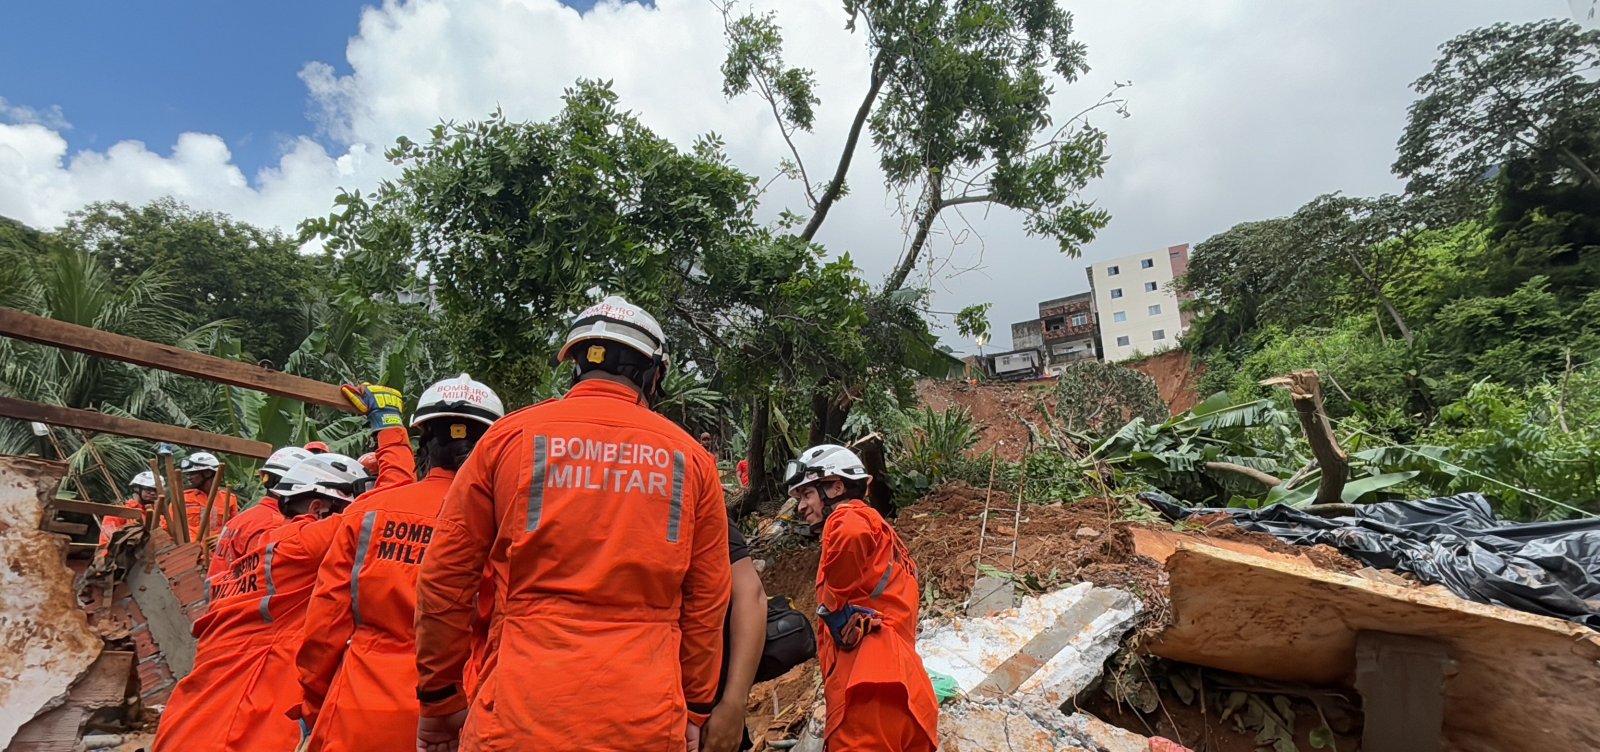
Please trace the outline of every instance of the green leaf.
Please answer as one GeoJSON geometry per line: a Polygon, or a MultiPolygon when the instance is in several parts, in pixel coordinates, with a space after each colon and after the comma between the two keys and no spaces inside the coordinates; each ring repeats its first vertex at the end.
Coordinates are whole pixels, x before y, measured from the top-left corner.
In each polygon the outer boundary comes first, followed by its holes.
{"type": "Polygon", "coordinates": [[[1326,749],[1337,750],[1334,732],[1325,722],[1310,731],[1309,740],[1313,749],[1326,749]]]}
{"type": "Polygon", "coordinates": [[[1421,471],[1408,471],[1371,476],[1351,481],[1346,484],[1341,494],[1341,500],[1345,503],[1355,503],[1360,499],[1372,493],[1406,482],[1419,475],[1421,471]]]}

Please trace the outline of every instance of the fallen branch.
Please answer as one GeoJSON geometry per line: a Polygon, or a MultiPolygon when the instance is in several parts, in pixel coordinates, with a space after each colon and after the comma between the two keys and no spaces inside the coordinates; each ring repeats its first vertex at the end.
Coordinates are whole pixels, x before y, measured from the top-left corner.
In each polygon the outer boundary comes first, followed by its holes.
{"type": "Polygon", "coordinates": [[[1282,480],[1263,471],[1241,465],[1225,462],[1209,461],[1204,463],[1204,467],[1209,470],[1227,472],[1244,476],[1256,481],[1270,489],[1282,484],[1282,480]]]}
{"type": "Polygon", "coordinates": [[[1339,503],[1348,477],[1348,457],[1339,445],[1324,408],[1318,372],[1314,370],[1303,370],[1260,382],[1262,386],[1287,388],[1313,455],[1322,471],[1314,504],[1339,503]]]}

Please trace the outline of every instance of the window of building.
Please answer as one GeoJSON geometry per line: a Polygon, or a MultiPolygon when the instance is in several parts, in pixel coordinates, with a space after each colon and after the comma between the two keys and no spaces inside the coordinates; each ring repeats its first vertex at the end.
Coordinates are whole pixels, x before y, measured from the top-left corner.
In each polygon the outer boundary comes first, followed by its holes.
{"type": "Polygon", "coordinates": [[[1113,299],[1118,299],[1123,296],[1123,292],[1121,288],[1113,288],[1110,292],[1110,297],[1113,299]]]}
{"type": "Polygon", "coordinates": [[[1071,317],[1070,324],[1073,327],[1081,327],[1086,326],[1088,322],[1086,314],[1076,314],[1071,317]]]}
{"type": "Polygon", "coordinates": [[[1113,313],[1113,321],[1117,323],[1125,322],[1127,318],[1125,311],[1118,311],[1113,313]]]}
{"type": "Polygon", "coordinates": [[[1144,292],[1153,292],[1157,291],[1158,287],[1158,283],[1151,281],[1153,282],[1144,282],[1144,292]]]}
{"type": "Polygon", "coordinates": [[[1153,268],[1153,259],[1142,259],[1140,262],[1141,269],[1148,269],[1153,268]]]}
{"type": "Polygon", "coordinates": [[[1110,277],[1118,276],[1120,273],[1120,268],[1116,265],[1112,265],[1107,268],[1107,276],[1110,277]]]}
{"type": "Polygon", "coordinates": [[[1152,339],[1158,341],[1165,339],[1165,333],[1163,329],[1157,329],[1152,331],[1152,339]]]}
{"type": "Polygon", "coordinates": [[[1119,336],[1116,340],[1117,346],[1121,347],[1125,347],[1130,345],[1130,336],[1119,336]]]}
{"type": "Polygon", "coordinates": [[[1154,316],[1161,315],[1162,309],[1160,304],[1156,304],[1148,306],[1148,311],[1149,315],[1154,316]]]}

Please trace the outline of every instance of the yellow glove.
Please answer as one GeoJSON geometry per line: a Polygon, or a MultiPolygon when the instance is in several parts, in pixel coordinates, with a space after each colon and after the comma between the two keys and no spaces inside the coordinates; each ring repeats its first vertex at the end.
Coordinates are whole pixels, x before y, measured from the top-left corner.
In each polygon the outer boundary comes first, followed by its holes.
{"type": "Polygon", "coordinates": [[[387,428],[404,426],[401,414],[403,403],[403,396],[399,390],[390,387],[363,382],[360,386],[347,384],[341,386],[341,393],[360,413],[368,417],[371,430],[375,432],[387,428]]]}

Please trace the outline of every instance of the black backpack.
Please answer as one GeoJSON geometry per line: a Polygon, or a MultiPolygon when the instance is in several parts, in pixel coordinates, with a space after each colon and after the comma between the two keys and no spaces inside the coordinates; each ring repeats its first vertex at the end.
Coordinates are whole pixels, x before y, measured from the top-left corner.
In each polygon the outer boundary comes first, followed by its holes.
{"type": "Polygon", "coordinates": [[[756,682],[765,682],[779,677],[817,655],[817,645],[813,628],[808,617],[794,609],[789,598],[785,596],[768,597],[767,632],[762,658],[755,677],[756,682]]]}

